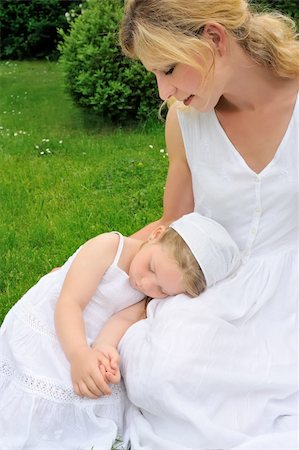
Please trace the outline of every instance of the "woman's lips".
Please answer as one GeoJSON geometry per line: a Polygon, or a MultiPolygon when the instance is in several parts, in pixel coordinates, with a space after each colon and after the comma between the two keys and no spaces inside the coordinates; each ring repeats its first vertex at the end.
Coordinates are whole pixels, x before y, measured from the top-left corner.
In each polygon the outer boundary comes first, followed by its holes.
{"type": "Polygon", "coordinates": [[[190,104],[194,96],[195,95],[191,95],[183,101],[184,105],[187,106],[190,104]]]}

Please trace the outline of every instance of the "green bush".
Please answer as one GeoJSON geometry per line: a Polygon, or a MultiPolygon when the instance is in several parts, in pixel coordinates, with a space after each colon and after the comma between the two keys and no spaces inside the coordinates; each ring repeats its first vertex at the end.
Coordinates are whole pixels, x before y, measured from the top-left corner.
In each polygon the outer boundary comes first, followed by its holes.
{"type": "Polygon", "coordinates": [[[33,58],[58,57],[57,47],[58,39],[57,27],[67,29],[68,23],[65,13],[72,8],[78,7],[80,0],[1,0],[0,5],[1,41],[1,59],[20,59],[33,58]]]}
{"type": "Polygon", "coordinates": [[[298,0],[255,0],[254,2],[258,8],[269,7],[267,8],[272,9],[288,15],[293,18],[296,22],[298,28],[299,20],[299,11],[298,0]]]}
{"type": "Polygon", "coordinates": [[[155,78],[151,73],[147,72],[139,62],[130,60],[124,57],[118,44],[118,35],[119,23],[122,16],[123,0],[91,0],[83,5],[83,12],[73,21],[69,34],[63,33],[64,41],[59,47],[62,54],[61,59],[66,77],[68,89],[75,101],[82,106],[91,108],[103,117],[122,124],[131,121],[140,121],[151,116],[156,117],[159,101],[155,78]]]}

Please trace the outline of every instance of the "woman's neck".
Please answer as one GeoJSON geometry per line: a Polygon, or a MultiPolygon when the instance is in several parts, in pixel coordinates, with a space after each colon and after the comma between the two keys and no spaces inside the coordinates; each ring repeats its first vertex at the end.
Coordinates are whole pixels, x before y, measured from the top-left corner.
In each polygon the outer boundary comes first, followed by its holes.
{"type": "Polygon", "coordinates": [[[217,109],[244,110],[252,111],[267,108],[276,103],[279,96],[283,98],[289,95],[293,97],[298,89],[299,81],[298,77],[293,79],[280,77],[270,69],[260,66],[246,54],[244,50],[234,41],[231,41],[230,50],[228,63],[230,68],[230,76],[227,77],[227,82],[224,88],[223,96],[217,105],[217,109]]]}

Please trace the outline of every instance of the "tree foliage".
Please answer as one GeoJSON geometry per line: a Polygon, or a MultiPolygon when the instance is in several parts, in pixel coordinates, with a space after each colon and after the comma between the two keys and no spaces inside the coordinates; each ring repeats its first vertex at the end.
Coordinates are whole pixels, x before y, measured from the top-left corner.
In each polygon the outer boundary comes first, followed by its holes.
{"type": "Polygon", "coordinates": [[[76,8],[79,4],[81,0],[1,0],[0,5],[1,39],[1,59],[15,59],[38,58],[44,58],[48,56],[54,58],[58,56],[57,50],[58,38],[57,28],[68,29],[68,22],[65,13],[72,8],[76,8]]]}
{"type": "Polygon", "coordinates": [[[59,47],[62,53],[61,60],[65,71],[68,88],[72,96],[79,105],[91,108],[98,113],[115,122],[124,123],[131,120],[138,121],[148,118],[152,114],[157,115],[157,106],[159,102],[155,79],[153,75],[145,70],[140,62],[130,60],[124,57],[118,44],[118,31],[123,9],[123,0],[91,0],[83,5],[83,11],[72,24],[69,34],[63,33],[64,41],[59,47]]]}

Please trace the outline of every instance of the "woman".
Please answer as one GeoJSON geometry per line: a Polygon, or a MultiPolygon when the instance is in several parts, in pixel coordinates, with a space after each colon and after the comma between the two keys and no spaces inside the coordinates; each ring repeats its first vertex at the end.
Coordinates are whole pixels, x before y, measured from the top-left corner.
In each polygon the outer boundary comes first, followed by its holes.
{"type": "MultiPolygon", "coordinates": [[[[256,14],[251,11],[247,2],[241,0],[128,0],[120,34],[122,48],[129,57],[139,58],[146,68],[156,75],[160,96],[166,102],[172,97],[179,101],[171,105],[166,122],[166,142],[169,155],[169,169],[164,196],[164,214],[157,224],[166,224],[180,216],[194,210],[214,219],[226,227],[239,246],[243,263],[237,275],[214,286],[197,300],[183,302],[181,295],[162,303],[156,300],[149,303],[147,320],[139,322],[129,329],[121,343],[123,371],[131,406],[128,416],[128,429],[133,449],[218,449],[283,450],[297,448],[296,431],[297,427],[298,359],[297,331],[298,273],[298,124],[299,47],[291,20],[277,14],[256,14]]],[[[137,233],[138,237],[147,235],[156,222],[137,233]]]]}

